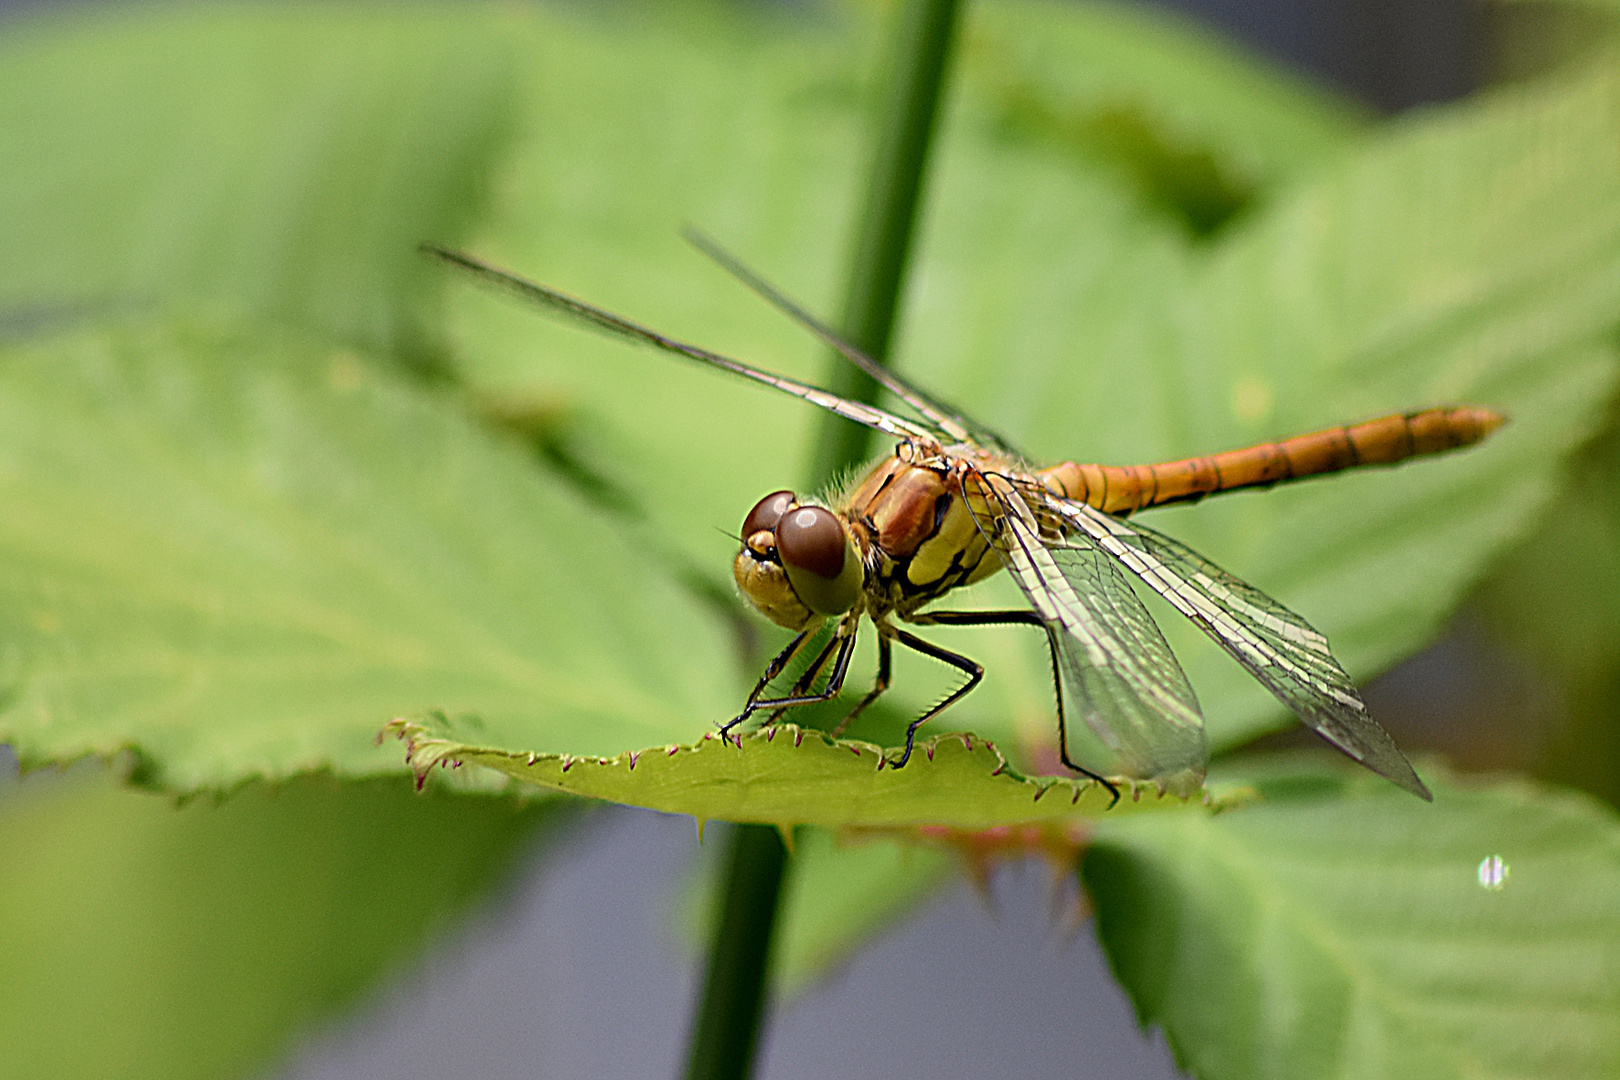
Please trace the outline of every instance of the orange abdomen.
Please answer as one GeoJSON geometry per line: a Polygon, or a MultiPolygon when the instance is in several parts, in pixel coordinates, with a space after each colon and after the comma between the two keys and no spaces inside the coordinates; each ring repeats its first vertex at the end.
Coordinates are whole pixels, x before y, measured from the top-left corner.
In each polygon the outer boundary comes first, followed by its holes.
{"type": "Polygon", "coordinates": [[[1109,513],[1122,515],[1150,507],[1198,499],[1213,493],[1271,484],[1367,465],[1396,463],[1417,456],[1433,454],[1478,442],[1504,422],[1506,417],[1489,409],[1465,406],[1436,408],[1390,416],[1218,454],[1144,466],[1110,466],[1064,463],[1037,473],[1056,492],[1109,513]]]}

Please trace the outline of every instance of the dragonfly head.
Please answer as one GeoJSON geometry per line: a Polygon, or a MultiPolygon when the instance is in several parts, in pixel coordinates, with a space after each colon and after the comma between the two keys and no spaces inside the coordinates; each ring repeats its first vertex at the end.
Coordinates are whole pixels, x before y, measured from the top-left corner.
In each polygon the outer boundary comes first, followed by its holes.
{"type": "Polygon", "coordinates": [[[799,503],[793,491],[775,491],[758,502],[745,518],[742,533],[743,545],[734,562],[734,576],[741,591],[762,613],[778,625],[800,631],[818,618],[849,612],[858,599],[864,579],[862,560],[844,521],[825,507],[799,503]]]}

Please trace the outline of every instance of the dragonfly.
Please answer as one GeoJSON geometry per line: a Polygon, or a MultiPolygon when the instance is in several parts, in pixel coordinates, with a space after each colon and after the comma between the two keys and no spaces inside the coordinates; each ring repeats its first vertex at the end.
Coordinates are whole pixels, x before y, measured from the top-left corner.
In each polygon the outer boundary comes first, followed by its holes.
{"type": "Polygon", "coordinates": [[[1028,625],[1044,631],[1053,668],[1059,757],[1065,767],[1099,782],[1118,799],[1117,779],[1151,781],[1163,792],[1189,796],[1203,785],[1208,749],[1199,703],[1176,657],[1131,583],[1139,582],[1199,627],[1312,730],[1348,757],[1426,801],[1433,797],[1387,731],[1371,717],[1355,685],[1331,652],[1326,637],[1290,609],[1176,540],[1139,523],[1133,515],[1148,509],[1370,465],[1388,465],[1477,443],[1506,420],[1492,409],[1463,405],[1429,407],[1202,457],[1138,466],[1063,463],[1040,468],[1002,436],[868,357],[705,236],[687,238],[746,286],[876,380],[902,404],[893,411],[850,399],[674,338],[463,253],[425,245],[425,252],[520,300],[573,322],[756,381],[896,439],[895,448],[846,488],[819,499],[784,489],[767,494],[746,514],[732,571],[740,592],[762,615],[796,635],[767,665],[737,716],[720,726],[723,736],[761,712],[772,724],[788,710],[837,698],[844,688],[860,627],[867,621],[877,630],[877,674],[872,686],[831,733],[835,738],[890,687],[895,645],[938,660],[966,676],[954,692],[909,722],[899,756],[878,762],[899,769],[911,758],[918,729],[972,691],[984,677],[982,664],[912,633],[910,626],[1028,625]],[[934,601],[1003,570],[1016,582],[1030,606],[1011,610],[934,610],[934,601]],[[1077,714],[1110,754],[1109,776],[1070,759],[1068,724],[1077,714]],[[800,658],[809,661],[785,694],[770,687],[800,658]]]}

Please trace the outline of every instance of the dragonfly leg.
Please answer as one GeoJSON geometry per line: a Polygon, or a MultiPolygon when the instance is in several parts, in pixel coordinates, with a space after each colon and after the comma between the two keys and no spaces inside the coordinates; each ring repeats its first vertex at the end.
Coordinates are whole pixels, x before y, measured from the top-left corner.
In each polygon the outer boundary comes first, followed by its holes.
{"type": "MultiPolygon", "coordinates": [[[[789,691],[788,698],[796,698],[808,694],[816,679],[825,667],[835,648],[839,645],[841,640],[837,635],[832,635],[815,659],[808,665],[805,671],[789,691]]],[[[767,717],[762,726],[774,725],[787,710],[786,706],[777,708],[767,717]]]]}
{"type": "Polygon", "coordinates": [[[841,735],[850,723],[854,720],[879,696],[888,689],[891,679],[891,670],[892,662],[890,639],[883,631],[886,627],[880,627],[880,634],[878,642],[879,660],[878,672],[872,688],[854,708],[830,733],[835,738],[841,735]]]}
{"type": "MultiPolygon", "coordinates": [[[[834,638],[818,657],[811,671],[817,671],[824,665],[828,652],[836,642],[837,647],[832,670],[826,687],[818,694],[792,693],[785,697],[761,700],[758,696],[770,679],[765,677],[740,714],[720,727],[721,737],[726,737],[732,729],[761,709],[779,710],[829,700],[840,693],[847,674],[856,639],[857,620],[848,619],[835,630],[834,638]]],[[[796,639],[784,653],[791,660],[792,651],[799,643],[796,639]]],[[[787,661],[779,654],[784,666],[787,661]]]]}
{"type": "Polygon", "coordinates": [[[1047,633],[1052,670],[1059,735],[1059,757],[1064,766],[1087,777],[1103,786],[1110,792],[1111,800],[1108,809],[1112,809],[1118,802],[1121,794],[1119,788],[1107,778],[1072,761],[1068,755],[1065,711],[1057,635],[1048,627],[1047,633]]]}
{"type": "Polygon", "coordinates": [[[751,706],[761,695],[770,683],[784,670],[813,634],[814,628],[798,633],[771,661],[745,701],[745,706],[751,706]]]}
{"type": "Polygon", "coordinates": [[[966,674],[968,678],[966,682],[937,704],[912,721],[907,728],[905,748],[899,760],[891,764],[893,768],[903,767],[911,757],[916,730],[924,723],[947,708],[975,688],[982,679],[984,671],[983,666],[969,658],[942,648],[898,628],[892,628],[893,638],[906,647],[954,667],[966,674]]]}
{"type": "Polygon", "coordinates": [[[907,620],[915,625],[999,625],[1024,624],[1045,627],[1040,615],[1031,609],[995,611],[948,611],[920,613],[909,616],[907,620]]]}
{"type": "MultiPolygon", "coordinates": [[[[913,615],[909,621],[918,624],[949,625],[999,625],[1016,624],[1037,626],[1046,630],[1051,660],[1059,736],[1059,757],[1064,766],[1100,784],[1108,790],[1112,798],[1110,810],[1120,799],[1120,789],[1107,778],[1072,761],[1069,757],[1067,747],[1066,720],[1056,637],[1035,610],[1015,610],[976,612],[936,612],[913,615]]],[[[943,704],[932,711],[937,713],[943,704]]],[[[910,746],[908,737],[908,756],[910,746]]]]}

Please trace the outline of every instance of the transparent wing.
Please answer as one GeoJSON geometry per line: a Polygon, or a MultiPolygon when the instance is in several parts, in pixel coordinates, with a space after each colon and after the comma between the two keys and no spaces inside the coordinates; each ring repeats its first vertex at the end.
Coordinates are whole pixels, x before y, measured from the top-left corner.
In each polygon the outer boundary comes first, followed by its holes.
{"type": "Polygon", "coordinates": [[[555,290],[524,279],[468,255],[424,245],[422,251],[473,275],[480,283],[582,325],[711,365],[792,394],[852,421],[900,438],[938,438],[938,434],[930,427],[899,417],[877,408],[842,398],[825,390],[759,369],[743,362],[670,337],[555,290]]]}
{"type": "Polygon", "coordinates": [[[1183,795],[1197,789],[1202,780],[1207,746],[1197,699],[1164,637],[1112,557],[1082,533],[1057,543],[1043,541],[1016,493],[1003,493],[988,501],[995,509],[975,518],[1051,633],[1071,706],[1067,715],[1079,714],[1116,757],[1123,775],[1154,780],[1183,795]]]}
{"type": "Polygon", "coordinates": [[[994,449],[1007,456],[1021,458],[1025,456],[997,432],[971,419],[877,362],[843,339],[829,327],[810,314],[706,235],[689,228],[683,234],[687,240],[754,292],[819,338],[910,406],[937,430],[937,435],[945,442],[967,442],[994,449]]]}
{"type": "Polygon", "coordinates": [[[1355,760],[1421,798],[1433,798],[1386,731],[1371,718],[1353,682],[1332,655],[1325,637],[1305,620],[1259,590],[1228,573],[1183,544],[1143,526],[1107,515],[1086,505],[1053,498],[1047,505],[1199,626],[1314,731],[1355,760]]]}

